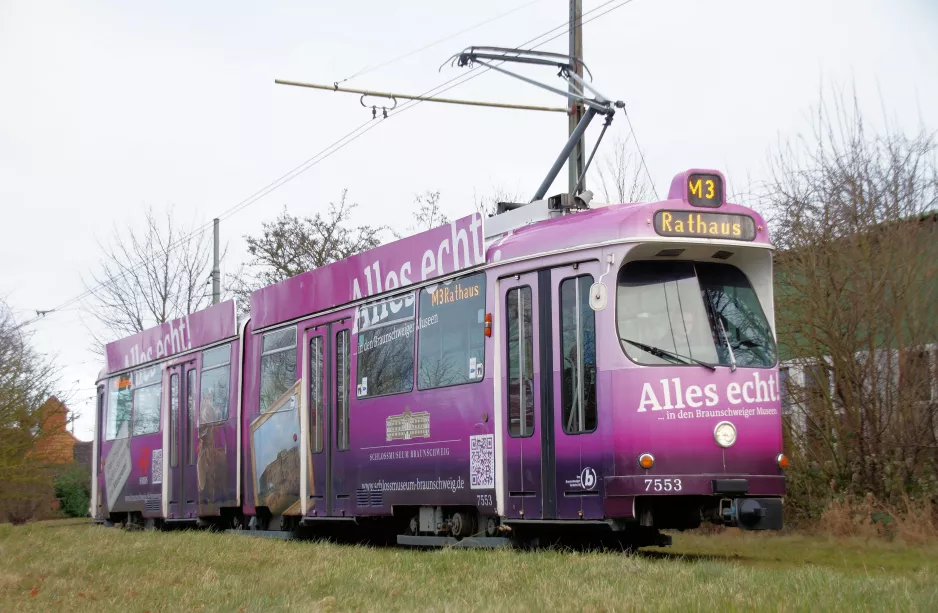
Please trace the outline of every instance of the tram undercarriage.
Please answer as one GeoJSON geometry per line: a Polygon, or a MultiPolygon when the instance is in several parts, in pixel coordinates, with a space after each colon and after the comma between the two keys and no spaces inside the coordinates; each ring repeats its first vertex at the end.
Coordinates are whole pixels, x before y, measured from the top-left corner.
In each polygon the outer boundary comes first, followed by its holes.
{"type": "Polygon", "coordinates": [[[636,499],[637,518],[630,521],[615,519],[591,520],[553,520],[500,518],[480,513],[477,508],[465,506],[395,506],[393,516],[361,517],[322,517],[272,516],[262,507],[257,515],[245,516],[236,508],[222,509],[222,516],[181,520],[146,518],[135,512],[110,515],[108,520],[96,522],[128,529],[162,530],[201,529],[283,539],[323,539],[380,546],[493,548],[510,547],[529,549],[551,547],[632,551],[642,547],[668,547],[673,539],[661,530],[681,531],[698,528],[703,523],[753,530],[776,530],[782,527],[782,502],[780,498],[731,498],[712,496],[648,497],[636,499]]]}

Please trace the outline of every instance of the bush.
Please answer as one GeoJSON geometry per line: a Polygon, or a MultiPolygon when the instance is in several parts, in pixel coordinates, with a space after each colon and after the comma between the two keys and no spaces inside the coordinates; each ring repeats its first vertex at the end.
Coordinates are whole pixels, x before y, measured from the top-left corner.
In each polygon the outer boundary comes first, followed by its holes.
{"type": "Polygon", "coordinates": [[[54,482],[55,496],[60,500],[62,512],[71,517],[87,517],[90,501],[91,477],[89,469],[85,466],[78,464],[72,464],[62,471],[56,478],[54,482]]]}
{"type": "Polygon", "coordinates": [[[9,522],[15,525],[21,525],[33,520],[46,518],[50,516],[50,502],[53,498],[53,489],[49,483],[49,479],[38,472],[21,481],[0,483],[0,522],[9,522]]]}
{"type": "Polygon", "coordinates": [[[905,498],[901,505],[893,506],[874,499],[871,494],[861,498],[855,498],[849,495],[833,498],[815,527],[822,534],[841,537],[883,538],[889,540],[897,539],[909,545],[922,545],[938,541],[938,514],[930,501],[905,498]]]}

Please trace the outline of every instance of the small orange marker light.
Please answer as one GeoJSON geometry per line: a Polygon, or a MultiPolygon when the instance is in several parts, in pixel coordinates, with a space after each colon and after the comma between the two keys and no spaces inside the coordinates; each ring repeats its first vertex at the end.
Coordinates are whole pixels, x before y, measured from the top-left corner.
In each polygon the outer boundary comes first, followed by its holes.
{"type": "Polygon", "coordinates": [[[786,469],[788,467],[789,463],[787,456],[784,454],[778,454],[777,458],[777,462],[778,466],[782,469],[786,469]]]}
{"type": "Polygon", "coordinates": [[[647,453],[644,453],[639,456],[638,462],[641,467],[646,470],[652,468],[654,464],[654,459],[652,455],[647,453]]]}
{"type": "Polygon", "coordinates": [[[492,333],[492,313],[487,313],[484,318],[484,333],[485,337],[491,337],[492,333]]]}

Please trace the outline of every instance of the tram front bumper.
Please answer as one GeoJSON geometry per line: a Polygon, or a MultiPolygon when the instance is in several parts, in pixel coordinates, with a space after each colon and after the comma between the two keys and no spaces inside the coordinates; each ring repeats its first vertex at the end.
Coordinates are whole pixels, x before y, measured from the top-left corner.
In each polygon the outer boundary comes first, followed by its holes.
{"type": "Polygon", "coordinates": [[[605,496],[704,496],[721,495],[727,497],[743,494],[756,497],[780,497],[785,495],[785,475],[727,475],[723,474],[671,475],[648,474],[611,476],[604,478],[605,496]]]}
{"type": "Polygon", "coordinates": [[[612,476],[604,478],[604,510],[606,517],[627,521],[652,521],[642,517],[643,511],[654,510],[654,524],[662,523],[666,527],[695,527],[701,520],[751,530],[780,530],[783,524],[783,497],[786,491],[784,475],[665,475],[641,474],[643,475],[612,476]]]}

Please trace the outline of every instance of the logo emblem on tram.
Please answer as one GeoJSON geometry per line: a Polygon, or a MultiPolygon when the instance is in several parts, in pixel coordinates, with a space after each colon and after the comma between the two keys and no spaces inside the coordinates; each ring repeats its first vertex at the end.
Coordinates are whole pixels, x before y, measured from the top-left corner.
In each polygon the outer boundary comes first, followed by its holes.
{"type": "Polygon", "coordinates": [[[585,467],[580,474],[580,481],[581,485],[584,489],[591,490],[596,486],[597,479],[597,475],[595,470],[589,467],[585,467]]]}

